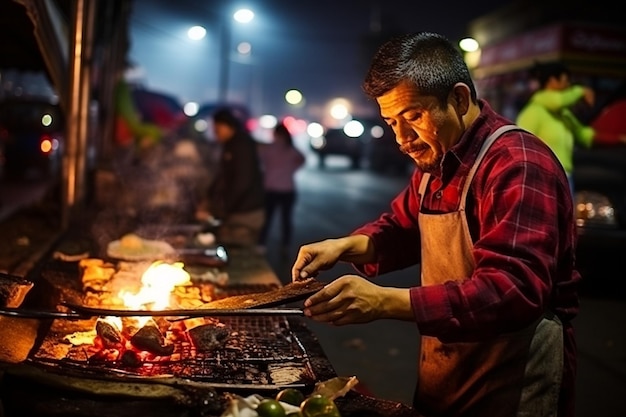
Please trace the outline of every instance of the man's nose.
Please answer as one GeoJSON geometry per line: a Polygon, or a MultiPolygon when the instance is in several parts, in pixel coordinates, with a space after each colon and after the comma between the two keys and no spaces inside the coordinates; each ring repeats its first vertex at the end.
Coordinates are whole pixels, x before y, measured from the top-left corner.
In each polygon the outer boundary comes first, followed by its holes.
{"type": "Polygon", "coordinates": [[[411,127],[409,123],[399,123],[395,129],[396,137],[396,142],[399,144],[410,142],[414,140],[417,136],[417,134],[413,128],[411,127]]]}

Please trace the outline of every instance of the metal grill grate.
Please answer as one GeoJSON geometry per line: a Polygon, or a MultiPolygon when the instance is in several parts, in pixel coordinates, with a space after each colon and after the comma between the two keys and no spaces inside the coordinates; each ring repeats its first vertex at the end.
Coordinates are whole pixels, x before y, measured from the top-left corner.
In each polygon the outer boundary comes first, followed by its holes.
{"type": "MultiPolygon", "coordinates": [[[[174,344],[174,354],[167,356],[152,356],[144,358],[138,366],[126,365],[119,355],[102,355],[102,348],[89,343],[76,345],[69,343],[66,337],[77,332],[87,332],[95,328],[96,319],[71,321],[55,319],[51,327],[44,336],[41,343],[31,356],[32,362],[53,365],[63,370],[64,367],[98,373],[104,377],[126,375],[142,377],[174,377],[219,385],[230,384],[253,387],[258,386],[278,387],[287,386],[312,386],[319,375],[315,375],[310,356],[301,340],[302,332],[294,331],[293,321],[285,316],[259,316],[220,317],[203,319],[205,323],[222,325],[230,332],[219,348],[203,351],[195,347],[188,334],[180,331],[167,335],[168,344],[174,344]]],[[[224,288],[218,298],[235,295],[265,291],[275,286],[249,285],[240,285],[224,288]]]]}

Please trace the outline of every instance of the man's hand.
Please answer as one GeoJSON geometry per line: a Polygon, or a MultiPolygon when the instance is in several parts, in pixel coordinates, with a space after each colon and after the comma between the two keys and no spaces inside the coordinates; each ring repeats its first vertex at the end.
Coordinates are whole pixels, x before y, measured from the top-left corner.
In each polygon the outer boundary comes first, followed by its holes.
{"type": "Polygon", "coordinates": [[[408,289],[382,287],[374,284],[364,278],[354,275],[344,275],[329,283],[324,288],[307,299],[304,304],[304,314],[315,321],[331,323],[335,325],[366,323],[379,319],[392,318],[409,320],[413,319],[408,289]]]}
{"type": "Polygon", "coordinates": [[[343,252],[342,246],[337,239],[328,239],[322,241],[305,245],[300,248],[296,259],[292,268],[292,280],[295,281],[302,279],[316,276],[320,270],[325,270],[333,267],[338,262],[339,258],[343,252]]]}

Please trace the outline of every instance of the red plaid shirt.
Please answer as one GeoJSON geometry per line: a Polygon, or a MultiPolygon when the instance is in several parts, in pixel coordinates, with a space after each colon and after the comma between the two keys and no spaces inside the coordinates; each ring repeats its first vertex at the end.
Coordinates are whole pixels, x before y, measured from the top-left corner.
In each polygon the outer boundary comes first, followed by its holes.
{"type": "MultiPolygon", "coordinates": [[[[443,341],[466,341],[477,340],[524,328],[540,317],[547,310],[554,312],[564,324],[565,348],[564,388],[573,390],[575,370],[576,346],[570,320],[576,316],[579,308],[577,289],[580,275],[574,268],[576,235],[572,199],[565,174],[558,160],[541,140],[524,131],[511,131],[500,136],[490,148],[477,171],[469,191],[466,213],[473,242],[474,272],[465,279],[440,285],[411,287],[410,291],[412,307],[420,334],[438,337],[443,341]]],[[[377,263],[353,266],[361,272],[371,277],[420,263],[420,240],[418,224],[420,201],[418,188],[423,173],[418,169],[413,174],[408,185],[391,203],[390,211],[352,233],[368,235],[373,241],[377,255],[377,263]]],[[[481,114],[463,135],[460,141],[444,155],[440,172],[434,174],[424,197],[422,210],[434,213],[451,212],[457,210],[464,181],[484,141],[494,130],[510,121],[495,113],[487,103],[480,100],[481,114]]],[[[562,397],[572,402],[562,405],[559,416],[573,416],[573,391],[562,397]]]]}

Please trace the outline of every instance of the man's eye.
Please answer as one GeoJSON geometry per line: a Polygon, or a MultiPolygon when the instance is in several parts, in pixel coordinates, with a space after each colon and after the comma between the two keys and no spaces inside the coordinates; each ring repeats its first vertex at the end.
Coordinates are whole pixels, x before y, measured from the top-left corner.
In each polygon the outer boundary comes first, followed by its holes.
{"type": "Polygon", "coordinates": [[[407,121],[413,122],[419,120],[421,116],[421,113],[407,113],[405,116],[407,121]]]}

